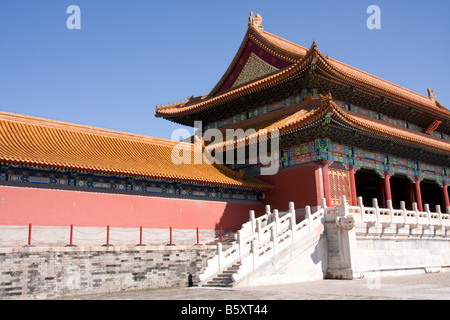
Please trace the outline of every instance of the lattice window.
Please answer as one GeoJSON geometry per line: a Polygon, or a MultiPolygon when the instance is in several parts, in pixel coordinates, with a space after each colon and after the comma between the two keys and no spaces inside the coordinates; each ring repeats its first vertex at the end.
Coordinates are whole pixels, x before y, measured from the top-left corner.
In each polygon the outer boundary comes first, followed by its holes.
{"type": "Polygon", "coordinates": [[[349,172],[345,170],[333,169],[329,169],[330,190],[331,196],[330,195],[331,201],[331,205],[340,205],[341,201],[340,199],[342,195],[346,196],[347,202],[349,204],[351,204],[351,192],[349,172]]]}

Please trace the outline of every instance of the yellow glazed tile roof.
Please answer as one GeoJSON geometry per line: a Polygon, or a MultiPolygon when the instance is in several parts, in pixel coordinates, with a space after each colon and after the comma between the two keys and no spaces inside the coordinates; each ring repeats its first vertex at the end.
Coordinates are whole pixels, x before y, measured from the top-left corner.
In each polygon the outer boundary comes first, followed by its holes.
{"type": "MultiPolygon", "coordinates": [[[[0,162],[9,162],[40,166],[70,169],[92,172],[168,180],[183,181],[204,184],[219,185],[250,189],[266,190],[270,189],[271,185],[233,171],[222,165],[196,164],[173,164],[171,156],[172,150],[179,142],[163,139],[86,126],[50,120],[4,112],[0,112],[0,162]]],[[[194,153],[191,147],[191,158],[194,153]]]]}
{"type": "MultiPolygon", "coordinates": [[[[299,130],[303,130],[312,126],[318,126],[325,121],[327,116],[339,125],[343,125],[354,130],[358,130],[386,139],[393,139],[401,143],[433,150],[442,153],[450,154],[450,142],[434,137],[427,134],[406,129],[402,127],[394,125],[367,117],[342,109],[333,102],[331,95],[325,96],[321,96],[320,99],[314,100],[309,99],[296,105],[291,106],[292,110],[291,114],[266,124],[263,128],[269,133],[273,130],[278,130],[280,136],[299,130]]],[[[225,141],[221,144],[225,147],[234,144],[234,147],[240,143],[247,144],[258,139],[258,133],[248,136],[239,141],[225,141]]],[[[208,150],[212,150],[220,147],[219,143],[207,145],[208,150]]]]}
{"type": "Polygon", "coordinates": [[[290,53],[292,65],[267,76],[220,93],[207,95],[191,99],[186,102],[177,103],[156,108],[156,116],[172,118],[189,114],[200,112],[213,107],[220,102],[229,100],[234,97],[238,97],[250,92],[252,93],[280,83],[301,73],[310,68],[312,64],[317,65],[323,74],[339,82],[346,82],[387,97],[407,102],[420,109],[445,118],[450,118],[450,111],[431,98],[407,89],[331,58],[321,53],[315,43],[308,49],[260,29],[250,27],[241,47],[246,43],[248,37],[252,37],[261,46],[287,59],[290,53]]]}

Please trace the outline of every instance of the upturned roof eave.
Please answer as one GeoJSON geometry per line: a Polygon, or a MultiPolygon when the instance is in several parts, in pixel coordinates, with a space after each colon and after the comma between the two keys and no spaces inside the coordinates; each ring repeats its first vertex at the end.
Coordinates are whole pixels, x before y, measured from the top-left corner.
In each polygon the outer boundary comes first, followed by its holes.
{"type": "MultiPolygon", "coordinates": [[[[264,38],[264,33],[275,36],[264,31],[257,31],[253,27],[249,27],[238,52],[227,70],[219,82],[209,95],[202,96],[202,101],[198,103],[182,103],[170,106],[159,107],[156,111],[156,115],[163,118],[172,119],[202,112],[228,100],[240,97],[248,93],[280,83],[286,79],[284,75],[288,72],[290,76],[295,76],[289,70],[299,71],[298,66],[307,62],[310,69],[312,65],[321,67],[325,75],[348,84],[358,86],[370,90],[375,94],[389,98],[401,103],[409,105],[417,108],[421,111],[443,119],[450,119],[450,111],[438,103],[433,101],[427,97],[389,82],[336,60],[325,56],[318,50],[315,42],[302,58],[292,65],[276,73],[263,78],[217,94],[218,90],[233,69],[248,40],[251,35],[257,35],[260,39],[264,39],[266,46],[277,46],[276,44],[269,41],[267,36],[264,38]],[[348,71],[353,71],[359,75],[348,74],[348,71]],[[316,61],[310,59],[313,52],[316,61]],[[363,79],[358,76],[367,77],[363,79]],[[173,112],[166,112],[170,110],[173,112]]],[[[280,52],[284,49],[278,47],[280,52]]],[[[298,72],[295,75],[302,73],[298,72]]]]}
{"type": "MultiPolygon", "coordinates": [[[[278,130],[279,137],[287,134],[306,129],[324,122],[328,118],[338,125],[355,130],[362,131],[368,134],[386,139],[390,139],[413,146],[426,148],[441,153],[450,153],[450,143],[442,141],[423,133],[409,131],[386,124],[375,121],[377,120],[367,119],[350,111],[343,110],[333,102],[330,95],[326,104],[322,106],[318,106],[314,112],[306,113],[306,117],[299,117],[298,114],[305,111],[305,109],[300,110],[285,119],[280,120],[273,123],[264,128],[268,133],[267,138],[270,139],[270,130],[278,130]],[[291,117],[294,120],[297,116],[298,120],[289,122],[291,117]]],[[[242,143],[246,145],[260,141],[257,134],[256,138],[251,136],[245,137],[245,141],[223,141],[223,148],[234,148],[242,143]]],[[[207,146],[208,149],[212,150],[219,147],[217,144],[207,146]]]]}

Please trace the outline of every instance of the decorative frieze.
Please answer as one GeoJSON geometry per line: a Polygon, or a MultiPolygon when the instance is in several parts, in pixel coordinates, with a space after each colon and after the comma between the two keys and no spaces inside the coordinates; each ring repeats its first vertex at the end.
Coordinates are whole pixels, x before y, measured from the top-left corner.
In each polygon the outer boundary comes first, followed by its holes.
{"type": "Polygon", "coordinates": [[[290,106],[301,102],[305,100],[306,95],[311,95],[315,98],[318,98],[319,96],[316,89],[310,90],[304,90],[299,94],[288,98],[284,100],[262,106],[251,110],[247,112],[237,114],[232,117],[218,121],[210,123],[204,126],[202,130],[215,129],[228,126],[237,123],[241,122],[245,120],[260,116],[264,114],[290,106]]]}
{"type": "Polygon", "coordinates": [[[258,191],[231,189],[220,187],[182,184],[164,181],[134,180],[123,178],[98,176],[79,174],[74,178],[68,175],[49,170],[34,170],[24,167],[16,166],[12,167],[2,166],[0,174],[0,181],[6,181],[16,183],[26,183],[46,185],[75,187],[91,189],[106,190],[113,190],[121,192],[133,191],[150,194],[171,195],[178,195],[194,197],[221,199],[252,200],[258,200],[258,191]]]}
{"type": "Polygon", "coordinates": [[[414,183],[414,177],[425,179],[435,180],[440,184],[443,182],[450,182],[450,168],[441,167],[386,154],[379,153],[337,143],[333,142],[329,139],[324,139],[291,147],[280,150],[280,167],[283,168],[314,162],[320,160],[326,160],[343,164],[347,169],[349,165],[353,165],[358,169],[363,168],[375,170],[380,176],[384,178],[384,172],[405,175],[414,183]]]}

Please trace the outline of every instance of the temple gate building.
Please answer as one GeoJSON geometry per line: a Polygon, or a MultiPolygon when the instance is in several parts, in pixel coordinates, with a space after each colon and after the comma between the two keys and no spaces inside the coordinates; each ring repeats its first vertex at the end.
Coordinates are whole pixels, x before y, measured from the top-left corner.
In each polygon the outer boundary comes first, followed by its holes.
{"type": "MultiPolygon", "coordinates": [[[[227,129],[279,131],[279,150],[269,150],[280,165],[275,175],[260,175],[261,164],[252,162],[248,154],[245,163],[206,164],[175,164],[171,159],[171,151],[179,142],[9,113],[0,112],[0,226],[29,225],[55,226],[72,224],[88,227],[111,225],[119,227],[176,228],[184,229],[197,228],[209,230],[237,230],[248,218],[249,209],[263,214],[265,204],[284,211],[292,200],[298,209],[308,205],[319,207],[323,197],[329,206],[339,206],[343,194],[352,206],[360,195],[368,205],[376,197],[383,206],[390,199],[397,208],[403,200],[409,209],[415,201],[422,212],[424,203],[449,207],[448,186],[450,182],[450,112],[437,101],[433,91],[428,88],[428,96],[416,93],[347,65],[323,54],[314,42],[308,49],[263,30],[261,16],[251,14],[246,34],[233,60],[223,76],[210,93],[179,103],[157,107],[155,116],[192,127],[195,121],[202,121],[204,131],[216,128],[225,134],[227,129]]],[[[248,145],[252,137],[248,136],[232,143],[248,145]]],[[[205,142],[204,148],[217,151],[217,144],[205,142]]],[[[195,148],[188,142],[184,142],[193,153],[195,148]]]]}
{"type": "MultiPolygon", "coordinates": [[[[210,93],[177,104],[157,107],[155,115],[181,124],[193,126],[195,120],[202,120],[204,130],[215,128],[221,130],[241,128],[245,130],[253,129],[279,130],[279,153],[280,169],[276,175],[259,176],[260,164],[252,165],[248,156],[245,164],[230,164],[233,170],[243,170],[249,175],[270,183],[273,187],[261,201],[281,210],[287,210],[291,200],[300,208],[306,205],[319,206],[321,198],[326,198],[328,206],[340,205],[340,196],[345,195],[349,204],[356,205],[357,197],[361,196],[366,204],[371,204],[372,198],[378,198],[380,205],[385,206],[387,200],[392,200],[395,207],[399,207],[401,201],[405,201],[409,209],[415,201],[421,211],[424,204],[439,205],[444,208],[449,206],[448,186],[450,181],[450,112],[436,100],[433,90],[428,89],[428,96],[421,95],[342,63],[323,54],[314,42],[310,48],[303,47],[265,31],[261,26],[262,16],[251,13],[248,30],[236,55],[223,76],[210,93]]],[[[246,137],[245,143],[249,143],[250,138],[246,137]]]]}

